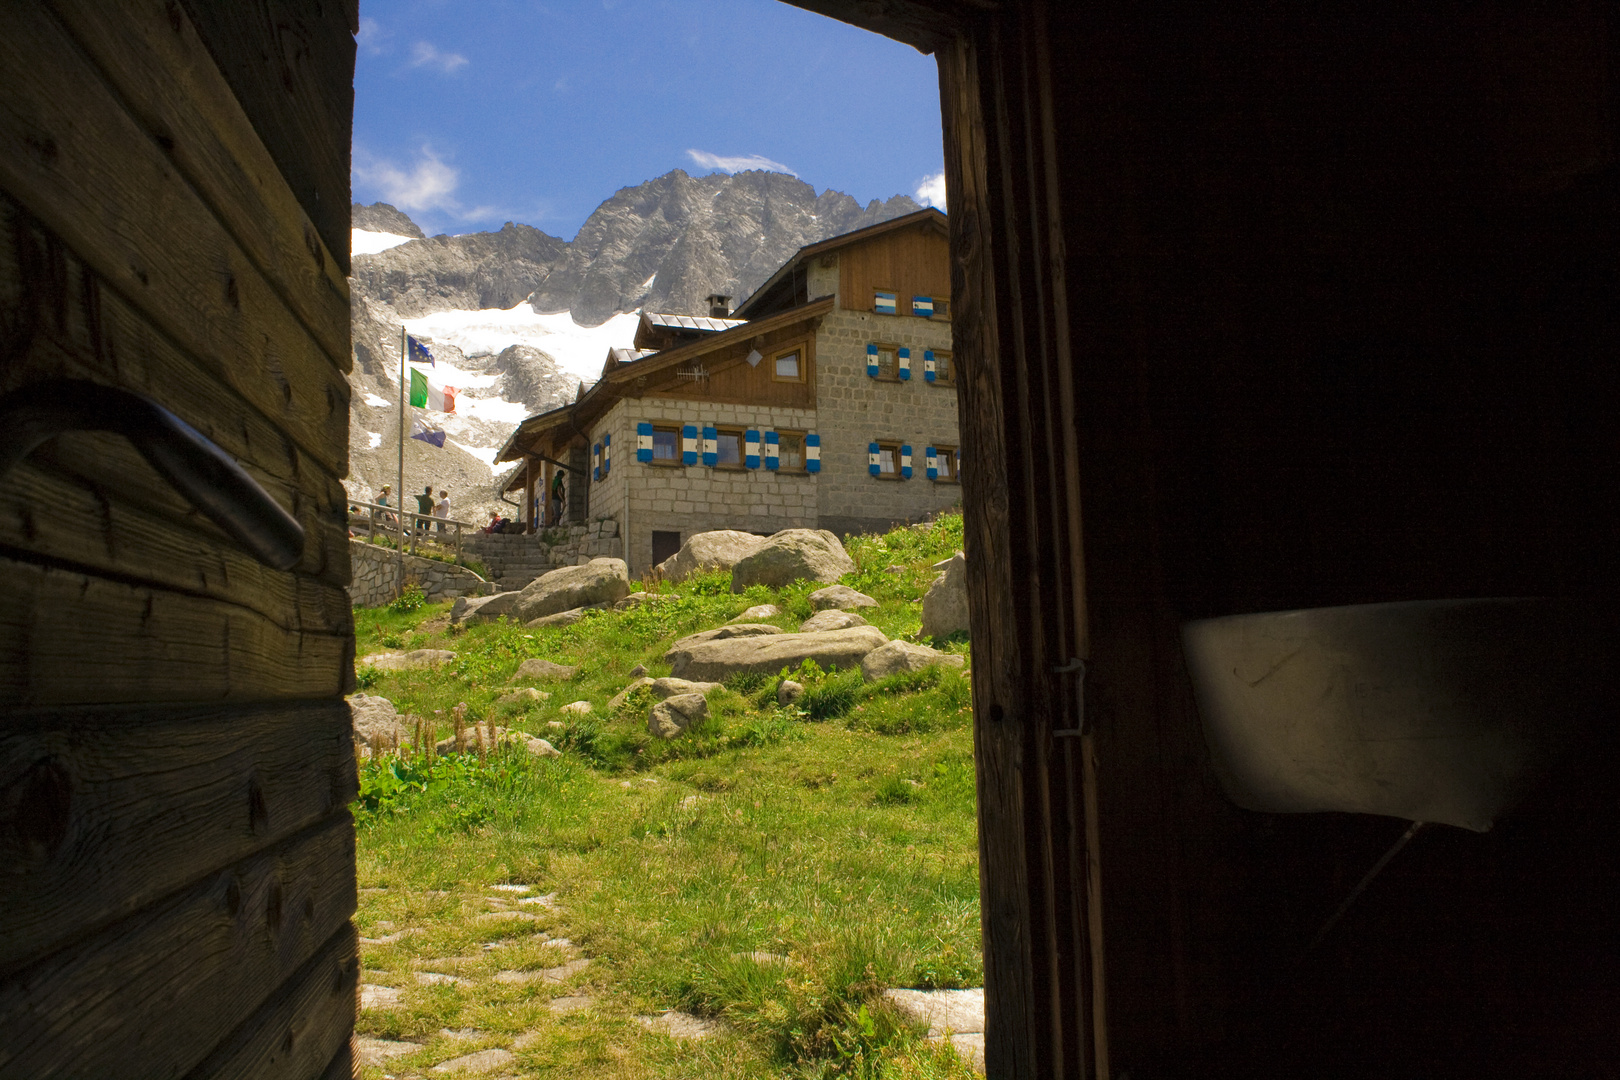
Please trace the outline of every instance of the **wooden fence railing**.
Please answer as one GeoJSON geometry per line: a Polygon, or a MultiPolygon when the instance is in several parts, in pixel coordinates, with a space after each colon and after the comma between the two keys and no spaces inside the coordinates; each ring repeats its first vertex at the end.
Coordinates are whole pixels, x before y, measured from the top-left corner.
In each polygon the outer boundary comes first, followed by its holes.
{"type": "Polygon", "coordinates": [[[413,554],[417,552],[419,543],[430,536],[436,536],[442,546],[444,534],[450,527],[454,528],[453,548],[457,561],[461,559],[463,531],[475,529],[474,524],[384,505],[354,500],[349,503],[349,527],[352,533],[364,527],[368,532],[368,539],[374,540],[379,532],[398,540],[401,514],[405,520],[407,550],[413,554]]]}

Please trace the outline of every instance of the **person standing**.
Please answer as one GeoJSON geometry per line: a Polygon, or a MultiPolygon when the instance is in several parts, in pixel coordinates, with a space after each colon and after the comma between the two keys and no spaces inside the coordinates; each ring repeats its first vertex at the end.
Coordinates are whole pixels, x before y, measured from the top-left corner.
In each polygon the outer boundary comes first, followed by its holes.
{"type": "Polygon", "coordinates": [[[446,530],[446,524],[450,511],[450,502],[447,490],[439,491],[439,501],[434,505],[433,513],[437,520],[437,532],[442,536],[446,530]]]}
{"type": "Polygon", "coordinates": [[[426,533],[428,528],[427,518],[433,514],[435,506],[431,484],[425,486],[422,493],[415,496],[418,506],[418,512],[420,516],[415,520],[416,532],[420,535],[426,533]]]}
{"type": "MultiPolygon", "coordinates": [[[[374,504],[384,507],[390,507],[391,485],[385,484],[374,498],[374,504]]],[[[386,527],[394,525],[397,521],[393,514],[383,513],[378,520],[386,527]]]]}

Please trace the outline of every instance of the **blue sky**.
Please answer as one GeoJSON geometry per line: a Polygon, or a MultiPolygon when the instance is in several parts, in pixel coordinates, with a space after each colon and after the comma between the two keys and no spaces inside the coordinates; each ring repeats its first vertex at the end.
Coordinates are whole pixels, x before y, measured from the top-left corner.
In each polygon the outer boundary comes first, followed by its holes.
{"type": "Polygon", "coordinates": [[[356,202],[393,202],[431,233],[493,229],[512,219],[570,239],[596,205],[616,191],[681,167],[693,174],[758,166],[792,172],[816,188],[844,190],[861,202],[922,191],[944,204],[936,62],[901,44],[773,0],[371,0],[362,0],[356,79],[353,183],[356,202]]]}

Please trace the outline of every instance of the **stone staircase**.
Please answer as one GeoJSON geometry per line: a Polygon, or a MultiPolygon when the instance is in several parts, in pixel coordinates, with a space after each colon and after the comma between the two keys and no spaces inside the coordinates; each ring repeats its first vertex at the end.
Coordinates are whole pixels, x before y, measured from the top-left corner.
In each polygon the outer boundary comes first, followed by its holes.
{"type": "Polygon", "coordinates": [[[623,547],[616,520],[606,519],[578,525],[548,529],[532,535],[512,534],[474,534],[464,539],[463,548],[467,556],[485,565],[487,578],[504,591],[522,588],[541,575],[559,567],[577,565],[598,557],[623,557],[623,547]]]}

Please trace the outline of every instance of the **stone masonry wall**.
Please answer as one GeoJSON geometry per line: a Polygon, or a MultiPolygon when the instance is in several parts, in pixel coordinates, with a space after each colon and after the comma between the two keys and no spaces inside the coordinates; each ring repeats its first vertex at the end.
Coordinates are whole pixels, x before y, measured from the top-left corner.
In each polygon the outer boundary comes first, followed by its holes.
{"type": "Polygon", "coordinates": [[[464,539],[464,549],[470,557],[483,563],[490,579],[503,591],[521,589],[541,575],[559,567],[577,565],[598,557],[622,557],[617,521],[593,521],[588,524],[547,529],[533,535],[513,534],[476,534],[464,539]]]}
{"type": "Polygon", "coordinates": [[[816,337],[817,395],[823,462],[818,492],[819,527],[842,533],[883,531],[894,524],[924,520],[960,502],[960,484],[927,479],[925,452],[929,445],[959,446],[958,395],[954,387],[924,381],[923,354],[926,349],[951,350],[950,323],[901,315],[892,316],[839,309],[827,315],[816,337]],[[868,342],[910,347],[912,379],[896,383],[876,380],[866,374],[868,342]],[[869,443],[891,441],[912,446],[914,475],[908,480],[874,478],[868,472],[869,443]]]}
{"type": "MultiPolygon", "coordinates": [[[[397,559],[394,550],[354,538],[350,543],[352,578],[349,590],[352,605],[358,607],[375,607],[392,601],[397,594],[397,559]]],[[[465,595],[485,595],[494,591],[493,585],[466,568],[406,554],[404,561],[404,570],[407,582],[415,581],[431,603],[465,595]]]]}
{"type": "Polygon", "coordinates": [[[591,486],[590,515],[623,521],[628,490],[630,573],[636,578],[652,567],[652,531],[678,531],[683,540],[694,533],[719,529],[733,529],[769,535],[784,528],[817,527],[817,476],[808,473],[792,474],[763,469],[721,469],[704,466],[656,465],[636,461],[636,425],[640,422],[675,425],[735,425],[749,428],[817,431],[817,412],[800,408],[728,404],[646,397],[618,401],[590,435],[594,444],[604,432],[612,432],[613,464],[607,479],[591,486]]]}

